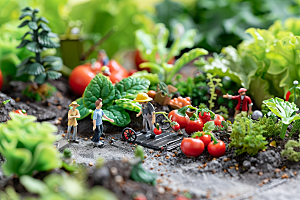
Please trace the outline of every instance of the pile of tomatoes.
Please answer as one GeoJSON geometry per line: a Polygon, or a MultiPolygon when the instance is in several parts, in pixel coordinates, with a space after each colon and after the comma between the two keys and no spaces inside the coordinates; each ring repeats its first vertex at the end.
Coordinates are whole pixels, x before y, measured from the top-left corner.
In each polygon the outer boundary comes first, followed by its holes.
{"type": "Polygon", "coordinates": [[[189,97],[184,98],[182,97],[177,97],[179,98],[174,98],[170,100],[169,105],[175,107],[179,107],[179,108],[189,105],[191,105],[191,98],[189,97]]]}

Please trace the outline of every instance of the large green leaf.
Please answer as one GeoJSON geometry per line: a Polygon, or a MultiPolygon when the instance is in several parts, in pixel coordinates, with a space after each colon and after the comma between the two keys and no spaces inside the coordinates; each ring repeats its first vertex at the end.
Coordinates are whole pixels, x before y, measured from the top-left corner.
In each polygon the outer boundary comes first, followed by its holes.
{"type": "Polygon", "coordinates": [[[41,17],[36,21],[39,22],[40,21],[45,23],[49,23],[49,22],[45,17],[41,17]]]}
{"type": "Polygon", "coordinates": [[[60,78],[62,74],[59,72],[51,70],[47,70],[47,72],[46,73],[49,79],[55,79],[53,80],[60,78]]]}
{"type": "Polygon", "coordinates": [[[103,105],[112,103],[115,97],[116,93],[115,88],[112,84],[107,78],[107,77],[101,74],[99,74],[94,77],[86,88],[84,92],[83,102],[86,108],[94,110],[95,108],[95,102],[100,98],[102,98],[103,105]]]}
{"type": "Polygon", "coordinates": [[[26,20],[22,22],[18,27],[20,28],[25,26],[31,21],[28,20],[26,20]]]}
{"type": "Polygon", "coordinates": [[[45,72],[42,73],[36,76],[35,77],[34,81],[39,84],[43,84],[46,80],[47,76],[45,72]]]}
{"type": "Polygon", "coordinates": [[[48,189],[44,182],[38,179],[34,179],[33,177],[26,175],[20,177],[20,181],[22,184],[26,189],[28,191],[31,193],[38,194],[42,194],[48,192],[48,189]]]}
{"type": "Polygon", "coordinates": [[[26,12],[23,12],[19,18],[21,21],[24,17],[28,16],[32,17],[32,12],[28,11],[24,11],[26,12]]]}
{"type": "Polygon", "coordinates": [[[293,121],[299,119],[300,119],[300,117],[299,115],[295,115],[294,113],[299,110],[295,104],[293,102],[291,103],[287,101],[284,101],[284,100],[277,97],[274,100],[274,98],[267,100],[263,101],[264,105],[265,103],[269,109],[275,114],[279,117],[280,117],[283,123],[288,125],[289,124],[293,121]]]}
{"type": "Polygon", "coordinates": [[[51,28],[47,25],[43,23],[40,23],[39,28],[41,28],[45,31],[50,32],[51,30],[51,28]]]}
{"type": "Polygon", "coordinates": [[[269,88],[269,83],[265,80],[259,77],[254,77],[256,78],[252,78],[251,80],[249,92],[252,97],[256,97],[253,99],[255,106],[260,107],[263,101],[269,99],[273,97],[270,93],[269,88]]]}
{"type": "Polygon", "coordinates": [[[142,69],[147,68],[151,69],[151,72],[155,73],[159,73],[163,74],[164,72],[162,67],[158,64],[151,62],[145,62],[141,64],[138,66],[142,69]]]}
{"type": "Polygon", "coordinates": [[[150,85],[150,81],[146,79],[135,78],[133,77],[129,77],[124,79],[123,79],[115,85],[116,91],[116,95],[115,99],[119,99],[124,98],[133,99],[137,96],[136,95],[142,92],[147,92],[147,90],[150,85]]]}
{"type": "Polygon", "coordinates": [[[171,82],[171,80],[175,74],[176,73],[185,65],[189,63],[191,61],[199,57],[200,56],[209,54],[208,53],[205,49],[197,48],[183,54],[175,63],[173,68],[171,72],[168,74],[166,82],[169,83],[171,82]]]}
{"type": "Polygon", "coordinates": [[[49,48],[56,48],[60,46],[59,44],[51,40],[49,36],[48,37],[48,33],[44,32],[45,33],[40,34],[38,40],[40,44],[44,47],[49,48]]]}
{"type": "MultiPolygon", "coordinates": [[[[117,105],[113,105],[111,106],[110,106],[105,109],[103,109],[104,114],[111,119],[115,120],[114,121],[112,124],[114,125],[123,127],[129,124],[131,120],[129,115],[125,110],[125,109],[117,105]]],[[[103,121],[108,121],[107,119],[103,118],[103,121]]]]}
{"type": "Polygon", "coordinates": [[[119,106],[127,110],[138,112],[140,112],[141,108],[141,105],[139,103],[132,101],[134,100],[126,99],[118,99],[120,100],[115,100],[115,103],[119,106]]]}

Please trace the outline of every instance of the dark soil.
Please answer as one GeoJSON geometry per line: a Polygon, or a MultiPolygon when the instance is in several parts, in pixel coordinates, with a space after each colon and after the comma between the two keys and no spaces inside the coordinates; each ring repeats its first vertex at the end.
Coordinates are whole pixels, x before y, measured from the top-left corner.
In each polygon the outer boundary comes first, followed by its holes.
{"type": "MultiPolygon", "coordinates": [[[[189,192],[200,198],[216,198],[227,191],[226,187],[219,185],[224,182],[226,186],[228,180],[235,180],[242,184],[258,187],[269,183],[276,179],[281,179],[286,174],[288,178],[295,177],[300,171],[300,167],[299,163],[292,162],[280,156],[280,153],[289,138],[282,140],[278,137],[271,139],[276,141],[277,147],[268,146],[267,150],[260,152],[254,157],[244,154],[236,156],[233,149],[227,148],[225,155],[219,158],[214,158],[210,156],[206,150],[197,158],[188,158],[183,154],[179,148],[170,152],[154,152],[150,149],[145,149],[145,153],[146,157],[144,165],[149,170],[155,170],[159,172],[161,170],[168,170],[167,176],[170,176],[169,184],[158,184],[163,186],[166,191],[162,194],[158,193],[157,188],[153,186],[139,183],[129,180],[130,167],[128,163],[124,163],[119,160],[113,160],[106,163],[103,169],[107,168],[109,172],[112,166],[118,168],[118,175],[122,176],[124,180],[123,184],[115,182],[115,176],[110,173],[102,179],[95,179],[98,173],[97,169],[92,170],[89,175],[88,183],[90,186],[97,185],[102,185],[115,193],[121,199],[132,199],[132,194],[136,192],[141,192],[147,195],[148,199],[174,199],[173,192],[180,188],[179,191],[183,191],[185,187],[189,186],[189,192]],[[218,188],[211,192],[209,181],[204,177],[210,177],[210,179],[219,179],[220,181],[218,188]],[[195,181],[195,185],[187,182],[188,179],[195,181]],[[203,187],[199,189],[200,185],[204,183],[203,187]],[[210,191],[209,196],[206,191],[210,191]]],[[[28,114],[36,116],[38,121],[47,121],[58,126],[59,131],[55,134],[61,134],[66,131],[67,123],[67,113],[69,109],[68,105],[79,97],[72,93],[68,86],[66,78],[62,77],[60,80],[49,82],[59,90],[54,96],[42,102],[35,102],[22,95],[22,90],[28,85],[21,82],[13,82],[8,86],[4,88],[0,94],[0,102],[11,98],[10,102],[0,109],[0,122],[5,122],[9,119],[8,112],[18,109],[25,109],[28,114]]],[[[89,138],[93,135],[91,118],[87,117],[79,122],[78,131],[78,135],[82,138],[89,138]]],[[[118,153],[125,150],[130,158],[133,154],[132,146],[125,142],[117,142],[120,148],[112,147],[101,149],[104,153],[111,151],[118,153]]],[[[106,135],[105,141],[109,141],[114,136],[118,136],[123,128],[112,126],[109,122],[104,122],[104,131],[106,135]]],[[[1,176],[1,184],[0,191],[7,184],[13,185],[16,189],[24,192],[24,188],[21,187],[16,178],[6,178],[1,176]]],[[[142,117],[136,118],[135,113],[131,112],[130,114],[132,121],[128,126],[136,130],[141,129],[142,117]]],[[[230,135],[225,131],[215,132],[216,137],[224,141],[228,147],[230,135]]],[[[171,108],[154,104],[157,111],[162,110],[168,112],[171,108]]],[[[298,134],[293,134],[292,139],[298,140],[298,134]]],[[[288,131],[293,127],[290,124],[288,131]]],[[[81,138],[81,143],[86,142],[81,138]]]]}

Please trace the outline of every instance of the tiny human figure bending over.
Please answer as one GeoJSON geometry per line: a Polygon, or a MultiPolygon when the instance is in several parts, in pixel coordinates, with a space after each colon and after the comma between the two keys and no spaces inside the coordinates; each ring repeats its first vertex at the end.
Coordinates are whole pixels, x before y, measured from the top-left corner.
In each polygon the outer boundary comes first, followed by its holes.
{"type": "Polygon", "coordinates": [[[80,114],[78,110],[76,108],[80,105],[75,101],[73,101],[69,106],[73,108],[69,110],[68,115],[68,123],[67,136],[68,142],[70,139],[70,133],[73,126],[73,132],[72,141],[79,143],[78,139],[77,138],[77,126],[78,124],[76,118],[80,118],[80,114]]]}
{"type": "Polygon", "coordinates": [[[234,116],[234,117],[242,111],[248,111],[248,113],[248,114],[252,113],[252,108],[253,104],[249,96],[246,96],[246,91],[248,90],[244,88],[240,88],[238,91],[239,95],[236,96],[228,95],[228,93],[225,95],[223,95],[223,98],[233,99],[234,100],[238,100],[238,103],[235,109],[236,109],[234,116]],[[248,110],[248,106],[249,106],[249,110],[248,110]]]}
{"type": "Polygon", "coordinates": [[[136,116],[137,117],[139,117],[142,113],[143,117],[143,128],[141,132],[146,133],[150,130],[151,132],[150,138],[154,138],[155,136],[154,132],[155,114],[155,110],[153,106],[150,102],[152,99],[145,93],[139,93],[135,99],[133,100],[135,101],[142,105],[142,109],[140,111],[136,116]]]}
{"type": "Polygon", "coordinates": [[[103,117],[111,122],[114,122],[114,120],[109,118],[106,116],[101,108],[102,106],[102,100],[100,97],[95,103],[96,108],[94,112],[93,119],[93,131],[95,131],[95,134],[91,140],[93,141],[95,146],[100,146],[100,147],[104,145],[104,143],[100,142],[100,138],[103,132],[103,130],[102,117],[103,117]]]}

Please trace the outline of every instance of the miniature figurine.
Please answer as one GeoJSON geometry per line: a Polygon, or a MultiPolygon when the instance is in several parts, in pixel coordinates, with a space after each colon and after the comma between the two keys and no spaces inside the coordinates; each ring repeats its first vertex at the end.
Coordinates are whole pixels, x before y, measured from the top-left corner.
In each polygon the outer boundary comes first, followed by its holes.
{"type": "Polygon", "coordinates": [[[140,111],[136,116],[137,117],[139,117],[142,113],[143,117],[143,128],[141,132],[146,133],[150,130],[151,132],[150,138],[154,138],[155,136],[154,132],[155,114],[155,110],[153,106],[150,102],[153,99],[149,97],[146,93],[139,93],[135,99],[133,100],[135,101],[142,105],[142,109],[140,111]]]}
{"type": "Polygon", "coordinates": [[[99,146],[100,147],[104,145],[104,143],[102,142],[100,142],[100,138],[103,132],[103,130],[102,117],[103,117],[111,122],[114,122],[114,120],[109,118],[106,116],[101,108],[102,106],[102,100],[100,97],[95,103],[96,108],[94,112],[93,119],[93,131],[95,131],[95,134],[91,140],[93,141],[95,146],[99,146]]]}
{"type": "Polygon", "coordinates": [[[244,88],[240,88],[238,91],[239,95],[236,96],[228,95],[228,93],[225,95],[223,95],[223,98],[233,99],[234,100],[238,100],[238,103],[235,109],[236,109],[234,116],[234,117],[242,111],[248,111],[248,113],[248,114],[252,113],[252,108],[253,104],[249,96],[246,96],[246,91],[248,90],[244,88]],[[248,106],[249,106],[249,110],[248,110],[248,106]]]}
{"type": "Polygon", "coordinates": [[[108,56],[107,55],[105,50],[101,49],[98,53],[98,61],[103,65],[101,66],[106,66],[108,64],[109,60],[108,56]]]}
{"type": "Polygon", "coordinates": [[[73,108],[69,110],[68,115],[68,121],[67,138],[69,142],[70,140],[71,129],[73,126],[73,132],[72,141],[79,143],[79,142],[77,138],[77,126],[78,124],[76,118],[80,118],[80,114],[78,110],[76,108],[80,105],[75,101],[73,101],[69,106],[73,108]]]}

